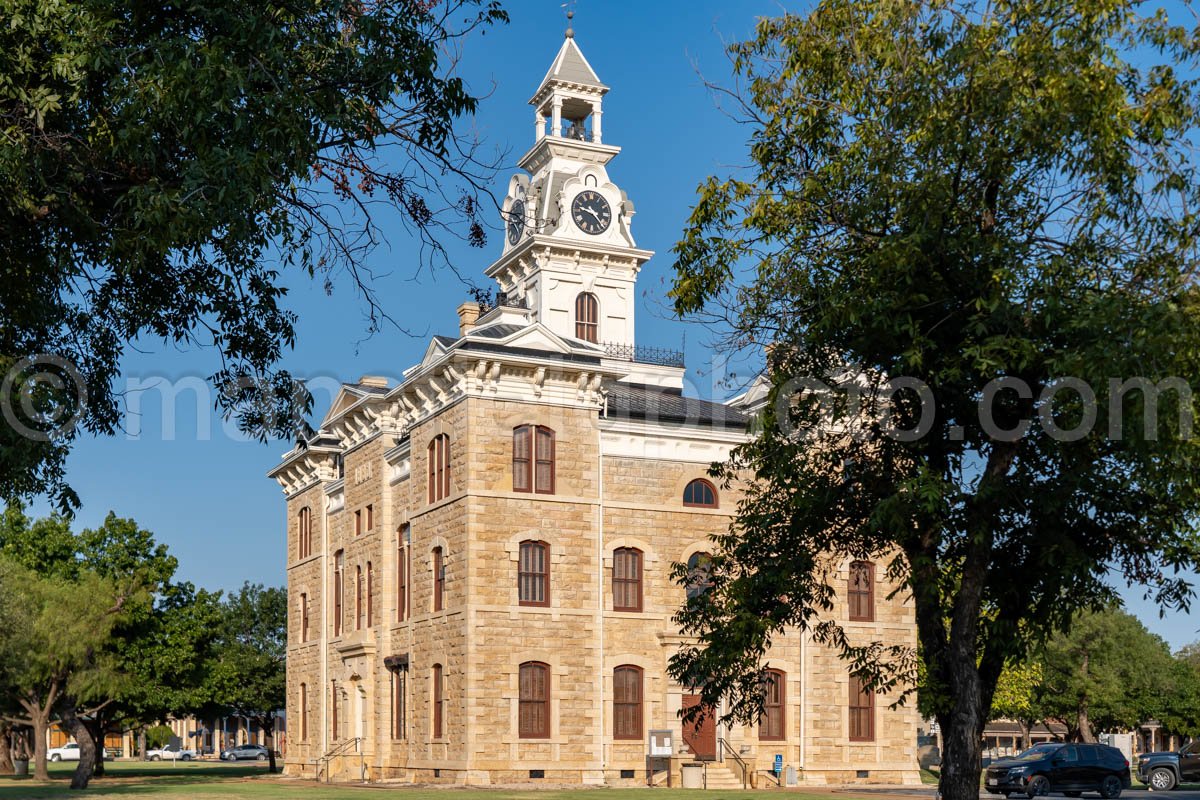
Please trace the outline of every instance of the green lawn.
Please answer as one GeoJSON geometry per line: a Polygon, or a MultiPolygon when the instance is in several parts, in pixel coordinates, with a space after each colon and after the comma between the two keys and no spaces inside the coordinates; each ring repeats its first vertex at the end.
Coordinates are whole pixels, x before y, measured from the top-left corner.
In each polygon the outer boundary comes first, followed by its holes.
{"type": "MultiPolygon", "coordinates": [[[[68,793],[67,783],[74,766],[70,764],[51,765],[52,780],[48,783],[0,776],[0,800],[95,796],[109,798],[184,800],[195,797],[240,798],[259,800],[290,800],[297,797],[309,797],[313,800],[370,800],[383,788],[403,793],[404,800],[468,800],[526,800],[587,800],[582,795],[601,791],[605,800],[677,800],[683,797],[698,800],[698,790],[656,789],[539,790],[527,791],[495,789],[422,788],[369,786],[323,785],[269,776],[263,766],[197,762],[153,765],[142,762],[111,762],[106,765],[109,774],[105,778],[93,781],[86,794],[68,793]]],[[[749,800],[763,792],[713,791],[703,795],[714,800],[749,800]]],[[[840,794],[839,798],[849,799],[852,794],[840,794]]],[[[804,797],[815,797],[806,791],[804,797]]]]}

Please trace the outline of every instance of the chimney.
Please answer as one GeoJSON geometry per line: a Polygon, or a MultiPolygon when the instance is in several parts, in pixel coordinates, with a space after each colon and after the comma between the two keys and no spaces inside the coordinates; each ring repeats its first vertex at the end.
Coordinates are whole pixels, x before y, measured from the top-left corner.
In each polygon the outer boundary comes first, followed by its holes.
{"type": "Polygon", "coordinates": [[[465,302],[458,307],[457,312],[459,318],[460,328],[460,336],[464,336],[474,327],[476,322],[480,315],[480,307],[478,303],[474,302],[465,302]]]}

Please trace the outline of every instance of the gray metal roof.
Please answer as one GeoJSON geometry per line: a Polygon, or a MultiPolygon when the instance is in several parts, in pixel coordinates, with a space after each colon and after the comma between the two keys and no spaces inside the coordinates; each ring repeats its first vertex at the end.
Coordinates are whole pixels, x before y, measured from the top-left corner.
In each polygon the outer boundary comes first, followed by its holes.
{"type": "Polygon", "coordinates": [[[607,88],[592,69],[573,38],[566,38],[564,42],[544,79],[541,84],[543,88],[552,80],[603,89],[607,88]]]}
{"type": "Polygon", "coordinates": [[[748,426],[750,419],[738,410],[722,404],[696,398],[684,397],[680,391],[620,383],[616,383],[609,386],[607,406],[607,417],[621,419],[632,419],[689,424],[708,427],[744,429],[748,426]]]}
{"type": "Polygon", "coordinates": [[[474,337],[479,337],[497,339],[507,338],[506,337],[523,329],[525,326],[508,323],[499,323],[469,331],[468,335],[474,337]]]}

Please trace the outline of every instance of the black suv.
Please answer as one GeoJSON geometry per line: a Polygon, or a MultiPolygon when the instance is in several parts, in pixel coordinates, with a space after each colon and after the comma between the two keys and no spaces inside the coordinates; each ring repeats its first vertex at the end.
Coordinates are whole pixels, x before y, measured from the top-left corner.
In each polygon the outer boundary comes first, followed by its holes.
{"type": "Polygon", "coordinates": [[[1108,800],[1116,798],[1131,785],[1129,763],[1120,750],[1105,745],[1047,743],[1036,746],[1014,757],[993,762],[986,771],[986,787],[989,792],[1006,796],[1019,792],[1030,798],[1051,793],[1061,793],[1071,797],[1078,797],[1085,791],[1097,791],[1108,800]]]}
{"type": "Polygon", "coordinates": [[[1154,752],[1141,754],[1138,759],[1138,772],[1140,780],[1155,790],[1170,790],[1181,782],[1194,782],[1200,779],[1200,741],[1193,741],[1177,752],[1154,752]]]}

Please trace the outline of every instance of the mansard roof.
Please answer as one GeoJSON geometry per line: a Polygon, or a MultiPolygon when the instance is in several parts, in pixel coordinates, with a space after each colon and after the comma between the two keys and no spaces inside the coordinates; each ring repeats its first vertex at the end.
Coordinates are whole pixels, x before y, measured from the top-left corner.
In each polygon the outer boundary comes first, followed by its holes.
{"type": "Polygon", "coordinates": [[[607,417],[617,419],[629,419],[690,424],[706,427],[744,429],[748,427],[750,418],[739,410],[720,403],[683,396],[681,390],[646,386],[617,382],[609,386],[607,402],[607,417]]]}

